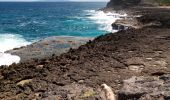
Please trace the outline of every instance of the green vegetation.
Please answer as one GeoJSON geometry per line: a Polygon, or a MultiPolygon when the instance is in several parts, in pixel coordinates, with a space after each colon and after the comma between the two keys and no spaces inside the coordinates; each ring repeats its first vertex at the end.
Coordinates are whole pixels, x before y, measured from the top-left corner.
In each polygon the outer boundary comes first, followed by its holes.
{"type": "Polygon", "coordinates": [[[96,93],[92,90],[88,90],[84,92],[80,97],[82,99],[84,99],[95,95],[96,93]]]}
{"type": "Polygon", "coordinates": [[[165,5],[170,6],[170,0],[155,0],[161,5],[165,5]]]}

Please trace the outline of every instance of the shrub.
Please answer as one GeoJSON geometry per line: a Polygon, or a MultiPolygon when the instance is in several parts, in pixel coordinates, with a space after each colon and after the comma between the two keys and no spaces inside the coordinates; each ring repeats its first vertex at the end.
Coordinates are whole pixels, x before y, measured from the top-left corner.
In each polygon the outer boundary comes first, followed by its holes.
{"type": "Polygon", "coordinates": [[[155,0],[161,5],[170,5],[170,0],[155,0]]]}

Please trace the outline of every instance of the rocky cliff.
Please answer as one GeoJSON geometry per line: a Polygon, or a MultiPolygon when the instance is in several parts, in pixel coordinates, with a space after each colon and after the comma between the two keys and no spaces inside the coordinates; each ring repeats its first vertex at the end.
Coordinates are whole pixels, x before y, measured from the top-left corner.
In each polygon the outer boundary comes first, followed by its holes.
{"type": "Polygon", "coordinates": [[[130,7],[140,5],[157,5],[157,4],[156,0],[110,0],[110,1],[107,5],[108,8],[112,8],[115,7],[113,8],[122,7],[130,7]]]}

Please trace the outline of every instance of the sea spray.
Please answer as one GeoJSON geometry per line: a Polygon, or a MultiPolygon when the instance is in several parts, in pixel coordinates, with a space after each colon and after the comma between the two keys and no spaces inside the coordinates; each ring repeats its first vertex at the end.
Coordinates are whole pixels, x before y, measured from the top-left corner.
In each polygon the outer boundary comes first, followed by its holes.
{"type": "Polygon", "coordinates": [[[12,64],[13,63],[19,63],[20,61],[20,57],[18,56],[5,53],[0,53],[0,66],[3,65],[7,65],[8,66],[12,64]]]}
{"type": "Polygon", "coordinates": [[[3,65],[11,65],[13,63],[19,63],[20,61],[20,57],[15,55],[10,55],[12,54],[5,53],[5,51],[15,48],[16,48],[30,44],[31,43],[26,41],[26,39],[25,41],[21,35],[7,34],[7,33],[5,34],[0,34],[0,66],[3,65]]]}
{"type": "Polygon", "coordinates": [[[119,19],[120,15],[113,12],[109,13],[105,13],[101,11],[95,11],[95,10],[100,8],[105,7],[106,3],[83,3],[72,3],[68,2],[60,3],[32,3],[28,4],[23,2],[19,2],[17,3],[0,3],[0,10],[1,14],[0,19],[0,28],[1,26],[0,33],[0,52],[2,52],[0,58],[1,59],[3,58],[0,62],[4,64],[4,62],[8,65],[11,63],[8,58],[10,57],[12,58],[11,60],[17,63],[18,62],[17,58],[12,55],[6,55],[5,51],[9,50],[30,44],[29,42],[37,41],[48,37],[55,36],[64,36],[87,37],[93,38],[95,37],[104,34],[108,32],[113,32],[118,30],[112,30],[112,28],[111,24],[117,19],[119,19]],[[3,61],[5,57],[6,60],[7,61],[3,61]],[[14,5],[17,4],[17,7],[14,5]],[[38,7],[39,9],[36,8],[38,7]],[[9,34],[6,33],[11,33],[9,34]]]}
{"type": "Polygon", "coordinates": [[[16,48],[30,44],[30,42],[28,42],[20,35],[16,34],[12,34],[4,33],[5,34],[0,34],[0,52],[4,52],[8,50],[12,50],[10,49],[16,48]]]}
{"type": "Polygon", "coordinates": [[[90,10],[85,10],[85,12],[87,12],[90,16],[87,17],[96,23],[96,24],[100,24],[99,25],[98,29],[101,30],[103,30],[109,32],[116,32],[119,30],[114,30],[112,27],[112,23],[113,23],[117,20],[127,16],[127,14],[121,14],[113,12],[108,12],[106,13],[102,11],[90,10]]]}

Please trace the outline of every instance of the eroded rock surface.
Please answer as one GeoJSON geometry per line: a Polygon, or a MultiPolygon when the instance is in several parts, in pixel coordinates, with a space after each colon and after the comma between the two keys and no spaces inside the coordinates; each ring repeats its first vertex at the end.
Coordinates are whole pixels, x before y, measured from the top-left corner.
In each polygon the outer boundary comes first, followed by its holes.
{"type": "MultiPolygon", "coordinates": [[[[170,29],[168,20],[170,17],[166,15],[170,14],[170,10],[166,9],[154,9],[149,10],[144,9],[144,12],[148,15],[149,13],[155,18],[163,24],[157,27],[153,26],[145,27],[138,29],[134,29],[122,30],[116,33],[112,34],[112,33],[100,36],[89,42],[81,46],[76,49],[71,49],[66,53],[62,54],[59,56],[51,56],[51,57],[18,64],[14,64],[8,67],[6,66],[0,66],[0,99],[8,100],[9,99],[15,99],[19,100],[32,99],[35,97],[39,99],[49,99],[53,98],[62,99],[69,98],[68,94],[69,95],[75,95],[70,99],[75,100],[80,100],[79,97],[83,97],[84,100],[92,100],[101,99],[100,93],[98,92],[98,88],[104,83],[111,87],[115,94],[115,95],[120,94],[125,95],[124,97],[130,98],[133,100],[152,100],[156,100],[165,99],[169,98],[169,84],[170,62],[170,29]],[[128,80],[124,82],[129,84],[122,90],[124,80],[128,80]],[[79,92],[71,92],[75,90],[79,92]],[[128,90],[127,94],[124,90],[128,90]],[[136,75],[136,78],[132,77],[136,75]],[[156,95],[159,98],[155,98],[156,95]],[[165,12],[164,14],[161,12],[165,12]],[[20,85],[16,84],[20,83],[20,85]],[[121,90],[119,94],[120,88],[121,90]],[[66,90],[70,92],[64,91],[66,90]]],[[[152,21],[152,17],[146,17],[143,19],[144,23],[152,21]]]]}
{"type": "Polygon", "coordinates": [[[169,100],[170,98],[170,74],[164,74],[166,75],[156,76],[158,77],[154,76],[146,77],[142,76],[138,77],[134,76],[131,78],[127,80],[124,80],[124,84],[122,89],[120,90],[118,94],[119,96],[118,95],[119,100],[136,99],[143,100],[169,100]]]}
{"type": "Polygon", "coordinates": [[[158,5],[157,1],[155,0],[109,0],[111,1],[107,4],[107,8],[114,8],[115,9],[120,8],[118,9],[125,7],[140,6],[140,5],[145,6],[143,5],[148,6],[154,6],[158,5]]]}
{"type": "Polygon", "coordinates": [[[16,48],[12,50],[7,51],[6,53],[10,53],[15,55],[19,55],[17,56],[21,57],[21,61],[19,62],[25,62],[32,59],[39,59],[51,57],[53,55],[57,55],[57,56],[68,51],[71,48],[78,48],[79,46],[84,44],[90,40],[92,40],[92,38],[86,38],[76,37],[66,36],[68,37],[60,36],[52,36],[54,37],[49,37],[45,39],[39,41],[25,47],[17,48],[16,48]]]}

